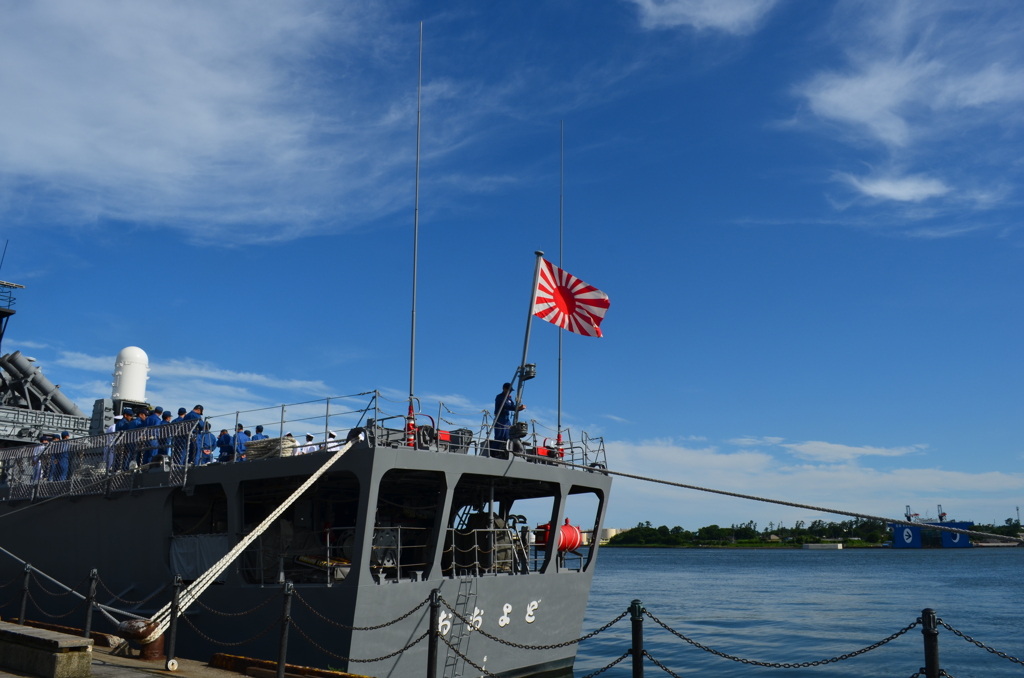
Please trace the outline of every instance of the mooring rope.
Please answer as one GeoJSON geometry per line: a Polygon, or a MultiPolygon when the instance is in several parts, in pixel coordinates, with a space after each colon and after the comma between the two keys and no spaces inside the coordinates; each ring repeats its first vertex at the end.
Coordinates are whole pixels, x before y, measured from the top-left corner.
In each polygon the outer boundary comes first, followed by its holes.
{"type": "MultiPolygon", "coordinates": [[[[921,527],[922,523],[901,520],[787,501],[704,487],[606,469],[552,459],[544,458],[544,462],[601,474],[618,476],[643,481],[755,501],[804,509],[826,513],[905,526],[921,527]]],[[[1024,543],[1022,538],[961,529],[937,524],[928,523],[927,528],[982,538],[992,538],[1020,543],[1024,543]]],[[[535,462],[539,457],[516,452],[512,452],[515,456],[535,462]]]]}

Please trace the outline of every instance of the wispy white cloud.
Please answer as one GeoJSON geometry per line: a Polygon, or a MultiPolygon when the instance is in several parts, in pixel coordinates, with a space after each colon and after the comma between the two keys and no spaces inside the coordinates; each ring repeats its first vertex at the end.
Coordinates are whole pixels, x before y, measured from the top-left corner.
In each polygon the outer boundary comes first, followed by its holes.
{"type": "Polygon", "coordinates": [[[852,460],[862,456],[901,456],[920,452],[928,447],[924,445],[917,445],[887,448],[868,446],[852,446],[821,441],[808,441],[800,443],[788,443],[780,446],[791,451],[794,455],[808,460],[832,463],[852,460]]]}
{"type": "MultiPolygon", "coordinates": [[[[837,176],[858,195],[877,204],[935,202],[940,209],[924,217],[931,218],[988,209],[1009,196],[993,167],[1010,171],[1016,158],[1007,157],[1001,133],[1021,127],[1020,103],[1024,100],[1024,44],[1019,39],[1024,23],[1017,3],[997,2],[970,6],[938,0],[848,1],[838,3],[831,34],[842,55],[842,65],[821,68],[794,89],[807,106],[804,122],[813,123],[864,153],[867,160],[884,168],[865,177],[843,172],[837,176]]],[[[902,214],[910,220],[923,218],[921,214],[902,214]]]]}
{"type": "Polygon", "coordinates": [[[859,178],[845,173],[841,173],[837,176],[867,197],[883,200],[891,200],[903,202],[920,202],[930,198],[943,196],[950,192],[950,187],[940,180],[922,175],[870,177],[859,178]]]}
{"type": "Polygon", "coordinates": [[[743,447],[752,447],[777,445],[782,442],[785,438],[768,436],[766,437],[745,436],[728,440],[727,442],[731,444],[743,447]]]}
{"type": "Polygon", "coordinates": [[[622,423],[626,424],[633,423],[628,420],[624,418],[615,415],[607,414],[602,415],[602,416],[618,423],[622,423]]]}
{"type": "Polygon", "coordinates": [[[777,4],[777,0],[629,0],[637,6],[640,16],[641,25],[648,29],[688,27],[698,30],[715,30],[738,35],[748,34],[756,30],[773,7],[777,4]]]}

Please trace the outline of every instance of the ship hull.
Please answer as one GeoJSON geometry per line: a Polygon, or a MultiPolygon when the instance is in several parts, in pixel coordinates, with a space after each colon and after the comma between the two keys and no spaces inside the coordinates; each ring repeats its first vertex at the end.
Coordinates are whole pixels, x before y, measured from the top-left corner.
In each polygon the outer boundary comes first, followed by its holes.
{"type": "MultiPolygon", "coordinates": [[[[551,524],[562,524],[569,496],[587,492],[598,499],[593,529],[600,529],[611,480],[599,472],[582,472],[543,464],[375,444],[361,443],[335,464],[313,490],[309,504],[295,509],[282,527],[237,560],[185,615],[177,633],[177,655],[203,660],[218,651],[277,660],[284,599],[281,578],[295,579],[287,660],[292,664],[335,668],[367,676],[414,676],[426,673],[427,640],[387,659],[366,663],[349,660],[382,657],[406,646],[433,626],[469,659],[499,676],[514,678],[571,671],[576,645],[546,650],[522,650],[485,637],[482,632],[518,645],[555,645],[579,637],[598,552],[584,550],[578,567],[567,567],[551,543],[533,548],[533,565],[500,565],[486,548],[474,547],[472,567],[460,564],[455,515],[461,510],[479,510],[481,488],[490,488],[491,536],[500,500],[506,516],[518,497],[551,496],[551,524]],[[295,570],[282,543],[295,543],[303,529],[308,545],[327,544],[327,560],[343,551],[332,542],[332,529],[348,537],[344,553],[352,562],[343,569],[295,570]],[[349,630],[391,623],[424,602],[436,588],[443,600],[440,617],[432,620],[429,604],[391,625],[375,630],[349,630]],[[396,563],[381,563],[379,539],[390,530],[399,535],[396,563]],[[402,530],[422,541],[402,552],[402,530]],[[451,608],[472,622],[468,626],[450,614],[451,608]],[[405,494],[416,498],[395,509],[405,494]],[[330,524],[353,526],[346,533],[330,524]],[[437,496],[433,507],[422,498],[437,496]]],[[[189,469],[183,482],[173,473],[137,473],[131,491],[0,503],[0,547],[70,587],[81,583],[95,567],[100,576],[99,602],[146,617],[170,599],[169,583],[182,568],[182,543],[235,543],[251,530],[263,507],[325,463],[326,453],[189,469]],[[210,509],[199,518],[200,533],[187,532],[209,495],[210,509]]],[[[71,608],[72,597],[51,598],[34,588],[34,598],[46,613],[34,614],[34,601],[27,616],[47,622],[71,608]]],[[[454,676],[473,671],[444,643],[438,645],[438,676],[454,676]]],[[[0,558],[0,582],[14,579],[23,566],[10,558],[0,558]]],[[[84,621],[84,609],[56,622],[74,626],[84,621]]],[[[0,613],[6,618],[17,615],[17,595],[0,613]]],[[[112,624],[97,613],[93,628],[113,631],[112,624]]]]}

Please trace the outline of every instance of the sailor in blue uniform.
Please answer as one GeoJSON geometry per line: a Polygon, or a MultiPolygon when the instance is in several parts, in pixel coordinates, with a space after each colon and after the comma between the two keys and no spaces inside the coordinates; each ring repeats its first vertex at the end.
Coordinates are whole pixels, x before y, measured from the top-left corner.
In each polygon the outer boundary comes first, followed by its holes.
{"type": "Polygon", "coordinates": [[[236,460],[244,460],[246,451],[246,443],[250,441],[250,437],[245,433],[243,424],[238,424],[236,428],[236,432],[232,440],[233,446],[233,458],[236,460]]]}
{"type": "MultiPolygon", "coordinates": [[[[148,442],[144,450],[142,464],[149,464],[159,452],[159,440],[155,437],[148,442]]],[[[144,426],[149,427],[157,427],[163,424],[162,418],[163,408],[158,406],[151,412],[144,422],[144,426]]]]}
{"type": "Polygon", "coordinates": [[[252,441],[267,439],[270,437],[263,433],[264,428],[261,424],[256,427],[256,432],[251,438],[252,441]]]}
{"type": "MultiPolygon", "coordinates": [[[[192,411],[184,415],[182,419],[184,421],[189,421],[196,420],[198,425],[195,430],[197,433],[202,431],[202,421],[204,409],[202,405],[197,404],[192,411]]],[[[194,458],[197,451],[194,441],[190,443],[189,452],[188,456],[194,458]]]]}
{"type": "MultiPolygon", "coordinates": [[[[512,396],[512,385],[509,383],[503,383],[502,392],[496,395],[494,413],[495,418],[494,433],[494,439],[497,441],[507,441],[509,438],[509,434],[514,414],[517,409],[514,398],[512,396]]],[[[525,409],[525,405],[521,405],[517,408],[520,411],[525,409]]]]}

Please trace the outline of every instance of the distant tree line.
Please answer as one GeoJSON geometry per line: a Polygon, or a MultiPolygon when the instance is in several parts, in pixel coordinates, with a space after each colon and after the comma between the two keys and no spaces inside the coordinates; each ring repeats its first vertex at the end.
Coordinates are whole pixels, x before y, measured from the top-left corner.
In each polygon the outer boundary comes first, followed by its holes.
{"type": "Polygon", "coordinates": [[[854,520],[837,522],[816,520],[808,524],[800,520],[790,527],[771,522],[762,530],[758,530],[758,524],[753,521],[722,527],[716,524],[701,527],[695,532],[677,526],[670,528],[664,525],[655,528],[650,521],[642,522],[635,527],[620,533],[610,539],[609,546],[690,546],[734,544],[739,545],[760,545],[778,542],[788,544],[818,543],[825,539],[859,540],[869,544],[877,544],[887,539],[888,529],[885,524],[877,521],[854,520]]]}
{"type": "MultiPolygon", "coordinates": [[[[641,522],[635,527],[619,533],[609,540],[610,546],[711,546],[726,545],[749,546],[773,544],[786,545],[801,545],[805,543],[819,543],[824,540],[860,541],[866,544],[878,544],[889,539],[891,531],[885,522],[855,519],[836,522],[816,520],[807,525],[804,521],[797,521],[790,527],[771,522],[759,531],[757,523],[753,521],[721,527],[716,524],[705,526],[693,532],[678,526],[670,528],[664,525],[655,528],[650,521],[641,522]]],[[[1015,519],[1007,519],[1002,526],[977,524],[973,529],[977,531],[1016,537],[1021,531],[1021,523],[1015,519]]]]}

